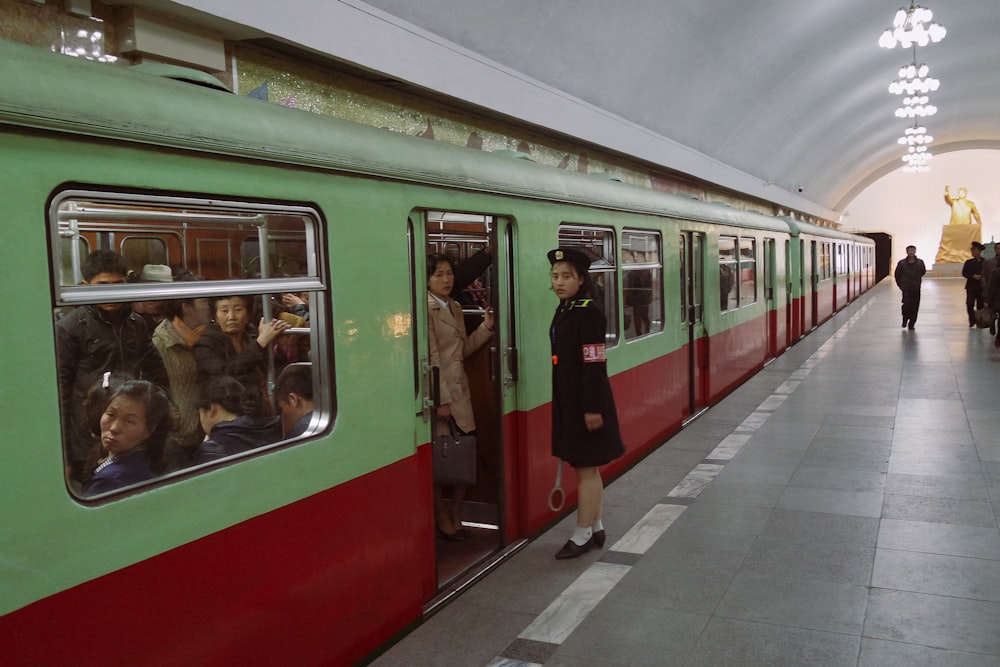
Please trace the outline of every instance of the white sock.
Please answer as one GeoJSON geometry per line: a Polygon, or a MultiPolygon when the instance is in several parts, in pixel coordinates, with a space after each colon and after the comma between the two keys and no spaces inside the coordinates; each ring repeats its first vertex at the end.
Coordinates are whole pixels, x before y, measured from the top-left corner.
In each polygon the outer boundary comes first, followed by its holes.
{"type": "Polygon", "coordinates": [[[592,535],[592,531],[590,527],[585,528],[577,527],[575,530],[571,539],[577,546],[582,546],[588,542],[592,535]]]}
{"type": "Polygon", "coordinates": [[[604,529],[602,521],[599,517],[592,525],[592,532],[595,533],[600,531],[604,529]]]}

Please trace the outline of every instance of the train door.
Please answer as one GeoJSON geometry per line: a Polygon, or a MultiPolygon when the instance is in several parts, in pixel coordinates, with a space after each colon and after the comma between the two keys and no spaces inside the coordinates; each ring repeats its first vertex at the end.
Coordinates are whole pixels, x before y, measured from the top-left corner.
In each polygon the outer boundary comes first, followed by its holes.
{"type": "Polygon", "coordinates": [[[430,514],[434,536],[437,591],[436,600],[443,601],[488,567],[505,545],[505,438],[516,439],[516,432],[504,433],[502,416],[515,410],[506,404],[516,399],[513,336],[513,301],[510,225],[505,223],[499,234],[495,216],[441,211],[423,211],[410,219],[422,219],[423,230],[413,234],[415,310],[420,327],[417,353],[423,373],[421,400],[422,411],[417,425],[419,442],[430,442],[450,425],[469,432],[475,429],[477,454],[475,482],[467,485],[433,485],[433,505],[420,509],[430,514]],[[425,259],[432,254],[445,255],[456,266],[451,300],[460,304],[462,322],[456,322],[447,308],[441,308],[425,287],[434,270],[425,259]],[[453,343],[456,324],[477,348],[463,359],[467,385],[461,389],[461,369],[441,354],[449,339],[453,343]],[[487,310],[494,314],[492,335],[484,326],[487,310]],[[431,338],[439,342],[434,365],[431,361],[431,338]],[[469,403],[474,424],[468,419],[469,403]],[[455,419],[442,418],[451,411],[455,419]]]}
{"type": "Polygon", "coordinates": [[[774,238],[764,238],[763,256],[764,298],[766,306],[766,335],[767,339],[766,350],[767,358],[771,359],[777,356],[777,320],[778,316],[775,291],[776,269],[776,246],[774,238]]]}
{"type": "Polygon", "coordinates": [[[703,257],[704,235],[696,232],[684,231],[679,236],[680,272],[680,289],[681,319],[687,333],[689,396],[689,419],[707,408],[706,383],[708,343],[703,320],[704,292],[703,288],[704,262],[703,257]]]}
{"type": "Polygon", "coordinates": [[[791,241],[786,238],[784,246],[784,276],[785,298],[784,302],[785,306],[785,330],[786,334],[785,343],[786,348],[791,347],[795,339],[796,335],[793,325],[795,314],[795,303],[793,295],[792,270],[791,241]]]}
{"type": "Polygon", "coordinates": [[[818,311],[819,301],[819,264],[818,245],[816,241],[810,241],[810,275],[811,297],[811,324],[810,328],[815,328],[819,323],[819,316],[818,311]]]}

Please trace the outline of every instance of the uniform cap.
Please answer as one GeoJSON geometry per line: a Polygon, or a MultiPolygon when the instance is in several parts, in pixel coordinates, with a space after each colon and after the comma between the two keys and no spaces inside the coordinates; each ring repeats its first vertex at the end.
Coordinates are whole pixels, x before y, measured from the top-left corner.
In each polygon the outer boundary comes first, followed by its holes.
{"type": "Polygon", "coordinates": [[[973,248],[984,249],[985,247],[982,243],[975,241],[974,240],[971,244],[972,249],[973,248]]]}
{"type": "Polygon", "coordinates": [[[584,270],[588,270],[592,260],[582,251],[572,248],[561,247],[550,251],[547,255],[551,266],[560,261],[568,261],[580,267],[584,270]]]}

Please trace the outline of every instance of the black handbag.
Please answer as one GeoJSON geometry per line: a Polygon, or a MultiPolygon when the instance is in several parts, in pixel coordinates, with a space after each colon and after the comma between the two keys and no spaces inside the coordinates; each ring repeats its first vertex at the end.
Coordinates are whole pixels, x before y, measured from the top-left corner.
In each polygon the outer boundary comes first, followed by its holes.
{"type": "Polygon", "coordinates": [[[449,419],[449,433],[441,435],[435,437],[432,445],[433,473],[434,483],[442,485],[475,485],[477,477],[477,437],[472,434],[459,434],[453,419],[449,419]]]}
{"type": "Polygon", "coordinates": [[[978,328],[989,328],[996,319],[994,311],[990,307],[985,307],[975,311],[975,317],[978,328]]]}

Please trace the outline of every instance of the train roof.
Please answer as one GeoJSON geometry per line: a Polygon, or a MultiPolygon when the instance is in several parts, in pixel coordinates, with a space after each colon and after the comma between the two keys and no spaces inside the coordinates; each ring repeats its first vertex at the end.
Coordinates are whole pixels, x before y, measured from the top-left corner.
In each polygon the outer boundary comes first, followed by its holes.
{"type": "Polygon", "coordinates": [[[687,219],[720,224],[795,233],[804,223],[641,188],[481,151],[455,146],[265,102],[113,65],[86,61],[11,42],[0,40],[0,60],[6,64],[0,72],[0,124],[28,127],[277,162],[423,184],[687,219]]]}

